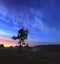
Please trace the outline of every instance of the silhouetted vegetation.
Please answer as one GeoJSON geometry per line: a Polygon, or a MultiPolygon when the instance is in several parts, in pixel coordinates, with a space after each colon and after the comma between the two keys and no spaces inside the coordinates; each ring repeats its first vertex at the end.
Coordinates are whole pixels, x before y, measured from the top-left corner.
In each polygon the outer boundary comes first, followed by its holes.
{"type": "Polygon", "coordinates": [[[0,48],[4,48],[4,44],[0,44],[0,48]]]}
{"type": "Polygon", "coordinates": [[[19,46],[19,54],[21,52],[22,48],[22,44],[25,45],[24,40],[27,39],[28,34],[28,30],[26,30],[22,28],[23,29],[18,30],[18,35],[17,36],[13,36],[12,39],[16,40],[17,39],[20,41],[17,43],[21,44],[19,46]]]}
{"type": "Polygon", "coordinates": [[[13,48],[13,46],[10,46],[10,48],[13,48]]]}

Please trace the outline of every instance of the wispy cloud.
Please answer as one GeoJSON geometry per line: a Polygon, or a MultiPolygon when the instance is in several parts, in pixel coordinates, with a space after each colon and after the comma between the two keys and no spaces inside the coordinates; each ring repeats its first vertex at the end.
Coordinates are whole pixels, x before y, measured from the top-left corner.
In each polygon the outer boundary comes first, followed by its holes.
{"type": "MultiPolygon", "coordinates": [[[[60,28],[59,30],[60,24],[59,26],[60,22],[60,17],[59,19],[60,15],[59,16],[60,13],[58,13],[59,11],[59,9],[57,13],[56,10],[57,12],[57,8],[60,9],[57,7],[56,2],[57,1],[52,0],[54,1],[50,0],[52,1],[48,0],[49,1],[45,0],[47,1],[37,0],[28,0],[30,1],[26,0],[10,0],[6,1],[4,0],[0,0],[0,35],[4,35],[5,34],[9,36],[10,35],[15,35],[17,33],[18,29],[21,29],[19,28],[23,27],[29,30],[29,37],[30,35],[34,35],[35,40],[36,38],[40,40],[40,35],[44,41],[44,38],[45,40],[44,35],[46,37],[47,36],[46,40],[47,38],[47,40],[51,38],[49,37],[54,37],[50,39],[54,39],[59,38],[57,37],[59,36],[60,38],[59,34],[60,36],[60,30],[59,32],[60,28]],[[57,36],[56,38],[56,35],[59,35],[57,36]]],[[[32,38],[34,36],[30,37],[32,38]]]]}

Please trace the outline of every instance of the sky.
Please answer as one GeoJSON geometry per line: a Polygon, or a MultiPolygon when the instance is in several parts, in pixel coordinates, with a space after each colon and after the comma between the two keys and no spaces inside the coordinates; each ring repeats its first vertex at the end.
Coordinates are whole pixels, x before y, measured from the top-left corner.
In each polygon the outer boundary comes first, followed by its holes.
{"type": "MultiPolygon", "coordinates": [[[[30,39],[34,41],[38,41],[47,42],[46,44],[60,44],[60,0],[0,0],[0,39],[1,37],[0,41],[0,43],[2,39],[6,38],[8,39],[12,37],[12,36],[16,36],[19,29],[23,27],[23,28],[28,29],[29,33],[28,36],[28,40],[30,40],[30,39]],[[49,42],[53,42],[54,43],[49,43],[49,42]]],[[[14,45],[14,42],[12,42],[12,45],[14,45]]],[[[10,41],[9,39],[9,43],[10,45],[10,41]]],[[[2,43],[4,41],[3,39],[2,43]]],[[[32,44],[35,45],[35,44],[36,43],[32,44]]]]}

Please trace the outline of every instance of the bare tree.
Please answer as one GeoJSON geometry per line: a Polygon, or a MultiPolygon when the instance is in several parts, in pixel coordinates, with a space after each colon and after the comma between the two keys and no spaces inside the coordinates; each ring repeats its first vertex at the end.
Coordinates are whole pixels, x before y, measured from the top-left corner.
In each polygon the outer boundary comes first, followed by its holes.
{"type": "Polygon", "coordinates": [[[16,40],[17,39],[20,41],[17,43],[21,44],[19,46],[19,54],[21,52],[22,44],[23,43],[25,39],[27,39],[28,34],[28,30],[26,30],[22,28],[23,29],[18,30],[18,35],[17,36],[13,36],[12,39],[16,40]]]}

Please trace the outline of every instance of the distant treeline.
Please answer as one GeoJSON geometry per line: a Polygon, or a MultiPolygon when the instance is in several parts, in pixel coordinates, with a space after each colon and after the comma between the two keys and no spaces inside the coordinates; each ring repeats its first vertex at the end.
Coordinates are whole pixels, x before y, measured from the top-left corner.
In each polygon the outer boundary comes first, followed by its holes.
{"type": "MultiPolygon", "coordinates": [[[[26,48],[33,51],[44,52],[48,51],[49,52],[60,52],[60,45],[40,45],[32,47],[26,46],[22,48],[26,48]]],[[[4,44],[0,44],[0,48],[4,48],[4,44]]],[[[16,47],[10,46],[10,48],[18,48],[20,46],[14,46],[16,47]]]]}

